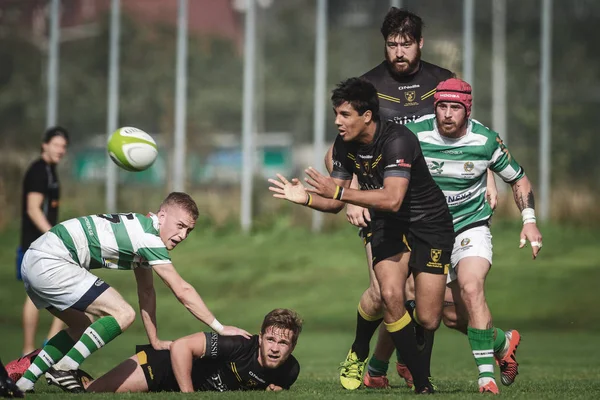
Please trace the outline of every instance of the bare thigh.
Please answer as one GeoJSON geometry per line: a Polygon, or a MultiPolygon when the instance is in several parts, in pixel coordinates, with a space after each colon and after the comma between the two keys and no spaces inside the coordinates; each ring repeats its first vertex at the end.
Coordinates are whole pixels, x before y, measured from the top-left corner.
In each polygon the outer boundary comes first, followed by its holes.
{"type": "Polygon", "coordinates": [[[91,382],[85,389],[89,392],[114,392],[118,393],[127,392],[148,392],[148,387],[147,382],[143,371],[139,363],[137,355],[134,355],[117,366],[99,378],[91,382]]]}
{"type": "Polygon", "coordinates": [[[48,311],[61,320],[67,325],[66,331],[73,340],[77,341],[83,334],[86,328],[90,326],[93,321],[87,314],[81,311],[77,310],[71,308],[60,311],[53,307],[49,307],[48,311]]]}

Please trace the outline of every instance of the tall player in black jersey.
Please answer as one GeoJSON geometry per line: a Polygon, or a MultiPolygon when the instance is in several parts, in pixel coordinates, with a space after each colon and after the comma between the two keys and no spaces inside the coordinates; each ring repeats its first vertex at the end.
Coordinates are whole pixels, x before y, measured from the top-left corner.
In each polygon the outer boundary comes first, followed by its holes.
{"type": "Polygon", "coordinates": [[[428,379],[428,366],[421,362],[414,331],[415,325],[413,319],[426,329],[435,331],[440,324],[445,285],[454,238],[452,220],[443,193],[431,177],[416,136],[403,126],[379,119],[379,103],[376,88],[365,79],[351,78],[340,83],[331,94],[339,133],[333,148],[333,171],[328,178],[312,168],[306,169],[308,189],[297,178],[290,181],[278,174],[279,180],[269,179],[274,197],[305,205],[320,211],[337,213],[348,203],[371,209],[371,231],[372,257],[375,275],[385,307],[383,319],[386,328],[391,334],[394,344],[413,376],[416,392],[421,393],[433,393],[433,388],[428,379]],[[415,279],[416,308],[411,315],[404,306],[406,278],[412,273],[415,279]],[[357,177],[360,190],[350,188],[354,173],[357,177]]]}
{"type": "Polygon", "coordinates": [[[96,380],[84,383],[88,392],[156,392],[169,391],[178,392],[256,390],[277,391],[290,388],[299,375],[300,367],[298,362],[292,354],[302,328],[302,320],[294,311],[286,309],[275,309],[266,315],[263,321],[260,333],[248,339],[241,336],[221,336],[212,332],[200,332],[174,341],[169,350],[154,350],[151,345],[137,346],[136,354],[96,380]]]}
{"type": "MultiPolygon", "coordinates": [[[[422,34],[423,22],[420,17],[406,10],[392,7],[385,17],[380,30],[384,40],[384,61],[366,73],[361,77],[374,84],[379,99],[381,119],[401,124],[414,121],[424,115],[433,113],[435,87],[442,81],[455,76],[453,72],[422,60],[421,53],[424,42],[422,34]]],[[[369,287],[364,291],[358,304],[356,332],[355,339],[345,361],[341,363],[340,374],[340,381],[343,387],[350,390],[360,387],[369,352],[369,344],[372,336],[380,323],[381,317],[380,309],[381,301],[380,289],[373,270],[370,225],[371,217],[367,208],[348,204],[346,208],[346,216],[349,222],[361,228],[361,235],[364,240],[370,279],[369,287]]],[[[375,372],[383,369],[382,365],[386,366],[393,345],[387,331],[382,327],[377,345],[376,354],[381,360],[373,356],[371,363],[376,364],[373,375],[365,374],[365,385],[372,387],[384,387],[388,385],[386,375],[376,376],[375,372]]],[[[406,380],[408,385],[412,388],[412,376],[404,364],[397,363],[397,371],[406,380]]],[[[327,169],[332,173],[332,148],[330,148],[325,158],[327,169]]],[[[411,276],[407,283],[407,297],[412,300],[414,283],[411,276]]],[[[355,179],[350,187],[359,188],[355,179]]],[[[429,352],[432,345],[431,340],[427,344],[429,352]]]]}
{"type": "MultiPolygon", "coordinates": [[[[385,17],[381,27],[381,31],[385,45],[384,51],[385,60],[361,77],[373,83],[378,92],[381,119],[402,124],[414,121],[424,115],[434,113],[434,94],[438,83],[455,76],[453,72],[422,60],[421,52],[424,42],[422,34],[423,22],[420,17],[406,10],[392,7],[385,17]]],[[[369,209],[349,204],[346,207],[346,216],[349,222],[361,228],[369,270],[370,284],[361,297],[358,307],[355,339],[345,361],[341,363],[340,374],[340,382],[344,388],[352,390],[360,387],[369,352],[369,344],[381,318],[380,310],[381,300],[380,289],[372,268],[371,237],[369,223],[371,219],[369,209]]],[[[394,347],[386,330],[381,327],[374,356],[370,359],[368,371],[364,377],[364,382],[367,387],[382,388],[389,386],[386,375],[389,359],[394,347]]],[[[404,364],[399,361],[396,365],[397,373],[404,378],[408,386],[412,388],[412,376],[404,364]]],[[[406,294],[409,300],[413,299],[414,282],[410,276],[407,282],[406,294]]],[[[433,334],[429,331],[425,345],[425,351],[430,354],[433,346],[433,334]]],[[[488,176],[488,194],[492,197],[496,190],[491,172],[488,176]]],[[[325,158],[325,163],[329,172],[333,171],[331,147],[325,158]]],[[[359,188],[354,179],[351,187],[359,188]]]]}

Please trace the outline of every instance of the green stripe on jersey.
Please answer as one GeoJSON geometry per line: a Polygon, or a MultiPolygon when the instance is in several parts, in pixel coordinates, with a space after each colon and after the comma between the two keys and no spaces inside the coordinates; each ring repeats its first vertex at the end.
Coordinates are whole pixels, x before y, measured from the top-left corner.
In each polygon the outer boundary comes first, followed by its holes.
{"type": "MultiPolygon", "coordinates": [[[[134,253],[133,246],[125,225],[122,221],[119,223],[112,223],[110,224],[115,237],[116,242],[118,247],[119,257],[117,264],[119,269],[124,270],[128,270],[132,269],[132,263],[134,259],[134,253]]],[[[122,218],[121,214],[119,217],[122,218]]]]}
{"type": "Polygon", "coordinates": [[[85,234],[87,239],[90,256],[90,264],[89,268],[91,269],[104,268],[104,261],[102,257],[101,246],[100,241],[98,237],[96,226],[91,217],[88,216],[84,217],[76,218],[80,223],[85,234]]]}
{"type": "Polygon", "coordinates": [[[159,234],[158,230],[154,227],[152,218],[143,215],[136,212],[135,216],[144,230],[144,232],[156,235],[158,236],[159,234]]]}
{"type": "Polygon", "coordinates": [[[170,257],[166,247],[145,247],[138,249],[138,254],[141,256],[151,264],[157,264],[157,261],[165,261],[165,263],[170,263],[170,257]]]}
{"type": "Polygon", "coordinates": [[[489,156],[486,152],[485,146],[473,146],[468,152],[461,149],[457,149],[453,146],[441,145],[423,142],[420,142],[422,150],[424,154],[435,154],[435,157],[441,159],[463,161],[489,161],[489,156]]]}
{"type": "Polygon", "coordinates": [[[79,260],[77,252],[72,238],[70,234],[66,228],[62,224],[58,224],[51,228],[51,231],[57,235],[64,243],[72,258],[75,263],[79,264],[79,260]]]}

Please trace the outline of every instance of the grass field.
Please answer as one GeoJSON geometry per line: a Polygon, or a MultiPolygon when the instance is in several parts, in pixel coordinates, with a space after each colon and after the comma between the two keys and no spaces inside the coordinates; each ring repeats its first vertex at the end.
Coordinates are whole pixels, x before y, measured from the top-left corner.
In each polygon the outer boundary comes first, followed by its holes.
{"type": "MultiPolygon", "coordinates": [[[[337,378],[337,365],[344,357],[353,339],[356,305],[368,279],[360,241],[351,227],[318,235],[281,223],[247,237],[239,233],[199,228],[173,253],[174,263],[182,275],[194,285],[221,322],[240,326],[256,333],[264,315],[276,306],[296,309],[306,320],[295,354],[303,367],[297,384],[288,393],[202,393],[201,397],[223,399],[268,397],[313,399],[398,397],[412,395],[394,374],[389,376],[394,389],[384,391],[362,390],[347,392],[340,388],[337,378]]],[[[519,328],[524,338],[519,349],[520,374],[513,386],[500,388],[503,398],[600,399],[600,351],[598,347],[600,324],[599,302],[600,262],[597,241],[600,229],[551,226],[542,226],[544,247],[539,260],[531,261],[530,249],[518,251],[519,225],[496,221],[493,228],[495,251],[494,266],[488,280],[487,295],[497,326],[504,328],[519,328]]],[[[465,337],[442,327],[437,333],[433,364],[433,373],[442,398],[477,398],[476,369],[465,337]]],[[[20,311],[24,293],[22,286],[14,280],[14,251],[17,241],[17,230],[0,232],[0,258],[5,265],[0,271],[2,313],[0,317],[1,334],[0,355],[5,363],[17,357],[21,349],[20,311]]],[[[161,282],[157,282],[159,332],[162,339],[172,339],[207,328],[186,312],[161,282]]],[[[134,344],[147,342],[139,318],[132,328],[86,361],[84,368],[93,375],[100,375],[134,352],[134,344]]],[[[122,293],[131,304],[137,304],[133,273],[102,270],[99,275],[122,293]]],[[[61,398],[66,395],[40,381],[32,398],[61,398]]],[[[92,395],[96,398],[180,398],[184,395],[162,393],[154,395],[92,395]]],[[[43,312],[39,342],[43,339],[50,318],[43,312]]]]}

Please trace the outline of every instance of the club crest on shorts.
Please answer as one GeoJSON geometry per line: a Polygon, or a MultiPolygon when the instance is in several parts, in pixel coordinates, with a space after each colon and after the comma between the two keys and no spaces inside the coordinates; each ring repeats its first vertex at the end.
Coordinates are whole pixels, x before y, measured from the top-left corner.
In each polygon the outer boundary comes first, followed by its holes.
{"type": "Polygon", "coordinates": [[[442,250],[438,249],[431,249],[430,254],[431,258],[434,263],[437,263],[439,260],[442,254],[442,250]]]}
{"type": "Polygon", "coordinates": [[[462,239],[461,243],[460,243],[462,247],[466,246],[470,243],[470,239],[469,238],[465,238],[463,239],[462,239]]]}

